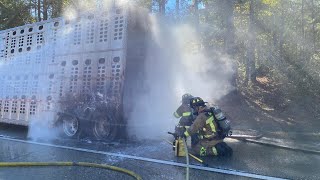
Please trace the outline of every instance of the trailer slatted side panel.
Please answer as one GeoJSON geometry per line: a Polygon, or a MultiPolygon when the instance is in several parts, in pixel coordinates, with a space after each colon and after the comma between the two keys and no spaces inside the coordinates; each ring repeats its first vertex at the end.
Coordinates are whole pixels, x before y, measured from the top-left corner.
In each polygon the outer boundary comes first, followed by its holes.
{"type": "Polygon", "coordinates": [[[68,95],[78,95],[82,93],[100,92],[106,100],[108,98],[116,99],[120,104],[122,101],[122,92],[124,76],[124,71],[126,59],[127,11],[125,8],[115,8],[115,9],[93,12],[84,13],[73,19],[58,18],[1,31],[0,32],[0,121],[8,123],[26,125],[31,121],[52,118],[53,120],[55,112],[60,110],[59,102],[68,95]]]}

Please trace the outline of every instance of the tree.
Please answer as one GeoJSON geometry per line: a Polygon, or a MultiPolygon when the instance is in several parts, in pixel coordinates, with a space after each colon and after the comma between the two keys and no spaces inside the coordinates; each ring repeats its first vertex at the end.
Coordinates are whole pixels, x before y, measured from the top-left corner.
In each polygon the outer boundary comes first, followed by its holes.
{"type": "MultiPolygon", "coordinates": [[[[78,4],[79,3],[75,0],[30,0],[29,3],[30,7],[32,8],[31,12],[33,12],[35,17],[37,17],[37,21],[48,20],[49,18],[53,18],[62,16],[63,10],[63,8],[69,6],[78,4]]],[[[86,1],[81,1],[82,3],[85,2],[90,1],[92,4],[93,2],[89,0],[88,0],[86,1]]]]}
{"type": "Polygon", "coordinates": [[[255,56],[256,35],[255,28],[255,20],[254,13],[255,15],[254,9],[255,7],[254,0],[250,0],[249,11],[249,23],[248,36],[249,42],[247,54],[246,69],[246,77],[245,81],[247,85],[250,80],[253,82],[256,82],[255,56]]]}
{"type": "Polygon", "coordinates": [[[154,5],[158,7],[157,11],[162,15],[166,14],[165,13],[166,7],[166,3],[169,1],[167,0],[153,0],[154,5]]]}
{"type": "Polygon", "coordinates": [[[199,25],[199,6],[200,0],[194,0],[193,7],[194,17],[195,25],[198,29],[199,25]]]}
{"type": "Polygon", "coordinates": [[[153,5],[152,1],[154,0],[135,0],[135,2],[139,7],[143,7],[147,9],[151,12],[152,10],[152,3],[153,5]]]}
{"type": "Polygon", "coordinates": [[[33,22],[34,20],[30,13],[30,5],[26,3],[22,0],[13,1],[11,0],[1,0],[0,3],[0,29],[5,29],[12,28],[18,26],[24,25],[24,24],[33,22]]]}
{"type": "Polygon", "coordinates": [[[41,0],[38,0],[37,3],[37,13],[38,21],[41,21],[41,0]]]}
{"type": "Polygon", "coordinates": [[[180,0],[176,0],[176,7],[175,5],[176,16],[179,17],[180,11],[180,0]]]}
{"type": "Polygon", "coordinates": [[[316,20],[315,13],[316,15],[315,8],[314,0],[311,0],[312,16],[311,14],[312,22],[312,31],[313,47],[313,53],[317,52],[316,51],[316,44],[317,38],[316,33],[317,35],[316,28],[316,20]]]}
{"type": "Polygon", "coordinates": [[[226,31],[224,41],[225,39],[225,53],[226,51],[229,55],[233,56],[235,52],[235,48],[234,43],[235,39],[234,18],[234,2],[232,1],[224,1],[225,3],[225,23],[226,31]]]}

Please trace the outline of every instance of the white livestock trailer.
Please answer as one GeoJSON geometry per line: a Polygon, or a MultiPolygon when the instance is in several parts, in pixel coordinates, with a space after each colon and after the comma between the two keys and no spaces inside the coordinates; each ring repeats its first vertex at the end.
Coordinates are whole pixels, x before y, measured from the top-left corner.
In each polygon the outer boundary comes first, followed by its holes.
{"type": "Polygon", "coordinates": [[[114,6],[106,9],[82,13],[71,19],[57,18],[0,31],[0,122],[27,126],[34,121],[40,121],[61,127],[66,136],[74,137],[82,131],[92,133],[97,139],[111,139],[115,137],[118,130],[123,128],[126,123],[125,113],[129,113],[134,93],[138,92],[143,79],[143,63],[145,59],[145,53],[147,34],[147,18],[141,13],[126,7],[114,6]]]}

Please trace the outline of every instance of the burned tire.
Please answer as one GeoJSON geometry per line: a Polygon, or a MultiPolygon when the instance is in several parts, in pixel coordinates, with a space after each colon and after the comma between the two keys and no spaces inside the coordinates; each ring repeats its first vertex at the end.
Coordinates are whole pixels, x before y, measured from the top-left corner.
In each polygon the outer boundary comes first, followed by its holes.
{"type": "Polygon", "coordinates": [[[92,119],[93,126],[92,127],[92,133],[94,137],[98,140],[112,140],[115,138],[118,131],[118,127],[116,124],[116,118],[115,118],[107,113],[103,112],[99,112],[95,111],[93,116],[92,119]]]}
{"type": "Polygon", "coordinates": [[[80,123],[78,119],[76,117],[63,115],[63,116],[60,117],[61,126],[62,130],[62,134],[64,137],[73,138],[77,137],[80,131],[80,123]]]}

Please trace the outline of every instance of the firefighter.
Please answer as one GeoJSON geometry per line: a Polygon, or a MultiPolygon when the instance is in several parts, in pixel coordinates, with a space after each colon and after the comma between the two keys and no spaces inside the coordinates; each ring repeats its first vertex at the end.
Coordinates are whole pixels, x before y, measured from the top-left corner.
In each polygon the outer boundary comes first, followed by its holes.
{"type": "Polygon", "coordinates": [[[190,105],[193,110],[198,114],[192,125],[187,129],[183,133],[183,131],[177,132],[180,137],[186,138],[195,134],[197,134],[199,138],[198,142],[191,147],[191,151],[195,154],[202,156],[206,156],[210,155],[217,156],[232,156],[233,150],[222,140],[225,138],[218,135],[218,128],[217,124],[214,119],[213,113],[210,112],[210,108],[207,107],[202,99],[198,97],[196,97],[191,100],[190,105]]]}
{"type": "Polygon", "coordinates": [[[177,118],[180,118],[179,122],[177,126],[183,126],[183,127],[187,126],[187,127],[191,125],[192,123],[193,117],[192,108],[190,106],[190,101],[193,97],[192,95],[187,93],[182,96],[182,103],[174,113],[173,115],[177,118]]]}
{"type": "MultiPolygon", "coordinates": [[[[175,127],[175,132],[178,133],[178,131],[184,131],[191,126],[192,123],[195,118],[194,117],[192,108],[190,106],[190,101],[193,97],[191,94],[187,93],[182,96],[182,103],[174,113],[173,115],[177,118],[180,118],[179,122],[175,127]]],[[[191,139],[191,144],[194,144],[197,137],[196,136],[192,136],[191,139]]]]}

